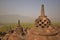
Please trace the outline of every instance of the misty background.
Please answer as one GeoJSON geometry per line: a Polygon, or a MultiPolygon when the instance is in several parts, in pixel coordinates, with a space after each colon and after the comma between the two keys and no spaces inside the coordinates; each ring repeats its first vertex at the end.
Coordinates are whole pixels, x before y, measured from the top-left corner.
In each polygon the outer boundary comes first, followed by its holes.
{"type": "MultiPolygon", "coordinates": [[[[19,18],[21,22],[34,22],[35,19],[39,16],[40,16],[41,8],[41,4],[42,4],[41,0],[0,0],[0,23],[16,23],[19,18]]],[[[60,22],[60,0],[44,0],[45,10],[45,15],[47,15],[49,19],[53,22],[60,22]]]]}

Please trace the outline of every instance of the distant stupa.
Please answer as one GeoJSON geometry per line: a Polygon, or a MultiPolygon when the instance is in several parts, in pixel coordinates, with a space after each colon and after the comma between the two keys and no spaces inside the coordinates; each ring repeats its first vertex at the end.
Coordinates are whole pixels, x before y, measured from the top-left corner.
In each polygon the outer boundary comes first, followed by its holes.
{"type": "Polygon", "coordinates": [[[26,35],[24,32],[23,28],[20,23],[20,20],[18,20],[18,25],[12,34],[11,32],[10,34],[10,29],[8,32],[2,39],[3,40],[24,40],[26,35]]]}
{"type": "Polygon", "coordinates": [[[22,26],[20,24],[20,20],[18,20],[18,26],[22,26]]]}
{"type": "Polygon", "coordinates": [[[22,34],[23,32],[23,28],[20,23],[20,20],[18,20],[18,25],[15,30],[18,34],[22,34]]]}
{"type": "Polygon", "coordinates": [[[35,21],[35,23],[34,27],[29,30],[28,31],[26,38],[26,40],[60,40],[60,35],[59,37],[60,33],[59,35],[60,30],[56,27],[52,27],[51,25],[51,21],[46,17],[48,16],[45,16],[44,5],[42,2],[41,9],[41,14],[35,21]]]}

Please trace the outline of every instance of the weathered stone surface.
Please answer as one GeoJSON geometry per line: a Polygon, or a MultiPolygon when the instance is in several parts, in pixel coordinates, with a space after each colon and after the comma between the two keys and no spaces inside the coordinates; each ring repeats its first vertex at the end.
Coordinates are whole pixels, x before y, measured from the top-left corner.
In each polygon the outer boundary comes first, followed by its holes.
{"type": "Polygon", "coordinates": [[[26,36],[26,40],[60,40],[60,38],[59,29],[55,30],[55,29],[46,28],[48,29],[43,29],[35,27],[30,30],[28,32],[26,36]]]}
{"type": "Polygon", "coordinates": [[[7,34],[1,39],[4,40],[8,40],[8,39],[10,35],[11,34],[7,34]]]}
{"type": "Polygon", "coordinates": [[[22,40],[16,32],[14,32],[9,38],[9,40],[22,40]]]}

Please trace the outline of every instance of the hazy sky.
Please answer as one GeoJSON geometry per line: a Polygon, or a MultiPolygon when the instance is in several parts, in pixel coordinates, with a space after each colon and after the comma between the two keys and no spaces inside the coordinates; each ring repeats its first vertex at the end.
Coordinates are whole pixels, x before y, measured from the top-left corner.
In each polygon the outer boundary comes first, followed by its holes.
{"type": "MultiPolygon", "coordinates": [[[[40,14],[41,4],[42,4],[41,0],[0,0],[0,15],[19,15],[33,17],[38,17],[40,14]]],[[[60,20],[60,0],[44,0],[45,9],[45,13],[47,16],[53,18],[51,19],[55,19],[60,20]]]]}

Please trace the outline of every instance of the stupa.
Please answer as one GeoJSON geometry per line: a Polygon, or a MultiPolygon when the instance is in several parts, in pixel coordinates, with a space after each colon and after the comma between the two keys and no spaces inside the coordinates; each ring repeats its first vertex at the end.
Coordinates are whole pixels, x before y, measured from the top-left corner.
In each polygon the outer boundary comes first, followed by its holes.
{"type": "Polygon", "coordinates": [[[24,40],[26,35],[24,32],[23,28],[20,24],[20,20],[18,20],[18,25],[12,34],[9,29],[9,31],[8,31],[6,35],[1,39],[3,40],[24,40]]]}
{"type": "Polygon", "coordinates": [[[44,5],[42,2],[41,9],[41,14],[35,21],[34,27],[29,30],[28,31],[27,35],[26,36],[26,40],[60,40],[60,30],[56,27],[52,27],[51,25],[51,21],[49,18],[48,19],[46,15],[45,17],[44,5]]]}

